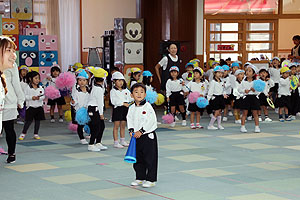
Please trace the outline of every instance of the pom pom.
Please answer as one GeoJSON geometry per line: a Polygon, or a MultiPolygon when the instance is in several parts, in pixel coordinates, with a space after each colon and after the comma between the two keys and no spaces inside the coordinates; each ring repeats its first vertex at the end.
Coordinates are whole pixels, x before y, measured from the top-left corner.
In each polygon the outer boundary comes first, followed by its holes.
{"type": "Polygon", "coordinates": [[[58,89],[57,89],[53,86],[48,86],[47,88],[46,86],[45,92],[45,96],[49,99],[54,100],[52,99],[56,99],[60,97],[61,97],[61,95],[58,89]]]}
{"type": "Polygon", "coordinates": [[[76,112],[76,116],[75,119],[79,125],[83,125],[87,124],[90,120],[90,117],[89,116],[86,108],[83,107],[81,108],[76,112]]]}
{"type": "Polygon", "coordinates": [[[68,129],[72,131],[73,132],[77,132],[77,129],[78,125],[77,124],[73,124],[71,121],[68,126],[68,129]]]}
{"type": "Polygon", "coordinates": [[[90,127],[87,125],[85,125],[84,128],[85,133],[88,135],[90,135],[90,127]]]}
{"type": "Polygon", "coordinates": [[[145,98],[147,102],[149,102],[151,104],[155,103],[157,99],[158,95],[157,92],[148,90],[146,93],[146,98],[145,98]]]}
{"type": "Polygon", "coordinates": [[[60,74],[57,78],[55,82],[56,83],[56,87],[59,89],[63,89],[65,88],[70,89],[75,85],[76,81],[75,75],[69,72],[64,72],[60,74]]]}
{"type": "Polygon", "coordinates": [[[188,99],[190,103],[196,103],[197,99],[200,97],[200,93],[198,92],[193,92],[188,95],[188,99]]]}
{"type": "Polygon", "coordinates": [[[71,110],[67,110],[64,115],[65,119],[68,121],[72,121],[71,110]]]}
{"type": "Polygon", "coordinates": [[[205,98],[203,97],[199,97],[197,100],[196,105],[200,108],[205,108],[209,103],[209,101],[205,98]]]}
{"type": "Polygon", "coordinates": [[[174,116],[172,114],[169,114],[162,116],[163,123],[168,124],[170,124],[174,122],[174,116]]]}
{"type": "Polygon", "coordinates": [[[256,79],[253,83],[253,88],[258,92],[263,92],[265,88],[266,84],[265,82],[259,79],[257,81],[256,79]]]}
{"type": "Polygon", "coordinates": [[[165,98],[162,94],[158,93],[157,100],[156,98],[155,105],[159,106],[163,104],[165,100],[165,98]]]}

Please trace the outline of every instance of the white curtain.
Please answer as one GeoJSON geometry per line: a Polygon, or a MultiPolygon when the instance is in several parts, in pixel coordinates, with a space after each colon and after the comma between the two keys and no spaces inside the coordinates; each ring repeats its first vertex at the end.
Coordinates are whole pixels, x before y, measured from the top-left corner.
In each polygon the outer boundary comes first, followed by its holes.
{"type": "Polygon", "coordinates": [[[80,62],[80,0],[59,0],[59,13],[60,35],[60,47],[61,63],[62,71],[67,71],[70,65],[72,65],[77,62],[80,62]]]}

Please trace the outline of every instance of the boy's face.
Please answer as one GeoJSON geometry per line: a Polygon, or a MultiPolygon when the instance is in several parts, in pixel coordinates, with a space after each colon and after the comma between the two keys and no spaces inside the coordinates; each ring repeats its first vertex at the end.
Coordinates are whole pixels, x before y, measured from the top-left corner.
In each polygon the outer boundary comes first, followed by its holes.
{"type": "Polygon", "coordinates": [[[190,72],[194,69],[193,68],[192,66],[188,66],[186,69],[187,72],[190,72]]]}
{"type": "Polygon", "coordinates": [[[289,77],[290,73],[291,72],[285,72],[282,74],[283,78],[285,78],[289,77]]]}
{"type": "Polygon", "coordinates": [[[145,99],[146,95],[146,93],[144,89],[145,88],[139,87],[135,88],[134,89],[132,92],[131,96],[134,100],[136,102],[140,102],[145,99]]]}

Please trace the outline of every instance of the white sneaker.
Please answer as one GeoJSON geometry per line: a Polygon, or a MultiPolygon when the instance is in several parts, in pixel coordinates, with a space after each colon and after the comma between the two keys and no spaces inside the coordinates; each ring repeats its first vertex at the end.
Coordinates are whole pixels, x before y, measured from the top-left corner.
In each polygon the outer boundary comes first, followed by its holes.
{"type": "Polygon", "coordinates": [[[272,118],[271,120],[268,116],[266,119],[265,117],[265,122],[272,122],[272,118]]]}
{"type": "Polygon", "coordinates": [[[94,145],[88,145],[88,151],[96,152],[100,152],[101,150],[94,145]]]}
{"type": "Polygon", "coordinates": [[[232,111],[229,111],[228,115],[230,116],[234,116],[233,115],[232,111]]]}
{"type": "Polygon", "coordinates": [[[182,120],[182,126],[186,126],[187,124],[186,120],[182,120]]]}
{"type": "Polygon", "coordinates": [[[161,122],[157,121],[157,125],[163,124],[161,122]]]}
{"type": "Polygon", "coordinates": [[[130,145],[125,141],[119,143],[121,144],[121,145],[125,147],[128,147],[130,145]]]}
{"type": "Polygon", "coordinates": [[[21,133],[18,139],[20,140],[24,140],[24,139],[26,135],[26,134],[21,133]]]}
{"type": "Polygon", "coordinates": [[[296,120],[296,116],[292,116],[291,119],[292,120],[296,120]]]}
{"type": "Polygon", "coordinates": [[[24,122],[19,120],[18,119],[17,124],[22,125],[24,125],[24,122]]]}
{"type": "Polygon", "coordinates": [[[175,127],[176,123],[174,122],[173,121],[170,125],[170,127],[175,127]]]}
{"type": "Polygon", "coordinates": [[[260,116],[259,118],[259,122],[262,122],[262,118],[260,116]]]}
{"type": "Polygon", "coordinates": [[[227,117],[223,117],[223,121],[225,122],[229,120],[228,119],[227,117]]]}
{"type": "Polygon", "coordinates": [[[219,124],[218,129],[222,130],[226,129],[221,125],[220,126],[219,124]]]}
{"type": "Polygon", "coordinates": [[[275,113],[278,113],[279,112],[279,108],[275,108],[275,113]]]}
{"type": "Polygon", "coordinates": [[[88,144],[87,140],[86,139],[82,139],[80,140],[81,144],[85,145],[88,144]]]}
{"type": "Polygon", "coordinates": [[[124,146],[123,146],[119,143],[115,143],[114,146],[116,148],[124,148],[124,146]]]}
{"type": "Polygon", "coordinates": [[[257,126],[256,125],[254,133],[255,132],[256,133],[260,133],[261,132],[259,127],[257,126]]]}
{"type": "Polygon", "coordinates": [[[146,181],[142,180],[136,180],[132,182],[131,181],[131,186],[136,186],[141,185],[146,181]]]}
{"type": "Polygon", "coordinates": [[[207,129],[210,130],[217,130],[218,128],[212,125],[213,126],[208,126],[207,129]]]}
{"type": "Polygon", "coordinates": [[[188,117],[190,115],[190,111],[187,111],[186,114],[188,117]]]}
{"type": "Polygon", "coordinates": [[[192,124],[191,122],[190,127],[192,129],[196,129],[196,127],[193,122],[192,124]]]}
{"type": "Polygon", "coordinates": [[[97,143],[96,146],[98,148],[101,150],[107,150],[109,148],[105,146],[100,143],[97,143]]]}
{"type": "Polygon", "coordinates": [[[50,122],[51,123],[55,123],[55,119],[51,119],[50,122]]]}
{"type": "Polygon", "coordinates": [[[59,120],[60,123],[63,123],[64,121],[61,117],[59,120]]]}
{"type": "Polygon", "coordinates": [[[210,116],[211,119],[214,115],[212,113],[208,116],[210,116]]]}
{"type": "Polygon", "coordinates": [[[249,121],[253,120],[252,119],[252,116],[248,116],[247,119],[249,121]]]}
{"type": "Polygon", "coordinates": [[[235,124],[241,124],[241,120],[235,120],[235,124]]]}
{"type": "Polygon", "coordinates": [[[109,119],[109,123],[112,123],[112,119],[109,119]]]}
{"type": "Polygon", "coordinates": [[[247,133],[247,128],[246,130],[245,126],[241,126],[240,132],[241,131],[243,133],[247,133]]]}
{"type": "Polygon", "coordinates": [[[175,117],[175,121],[179,121],[179,118],[175,115],[174,119],[175,117]]]}
{"type": "Polygon", "coordinates": [[[296,116],[300,116],[300,112],[299,111],[296,115],[296,116]]]}
{"type": "Polygon", "coordinates": [[[155,182],[145,181],[142,185],[142,187],[147,188],[154,187],[155,186],[155,182]]]}

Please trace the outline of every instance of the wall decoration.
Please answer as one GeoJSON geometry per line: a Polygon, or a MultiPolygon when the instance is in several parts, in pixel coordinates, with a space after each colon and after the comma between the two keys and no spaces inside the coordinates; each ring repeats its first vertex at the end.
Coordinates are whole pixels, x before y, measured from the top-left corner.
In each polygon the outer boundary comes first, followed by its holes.
{"type": "Polygon", "coordinates": [[[38,51],[20,51],[19,54],[19,65],[25,65],[29,67],[34,67],[39,66],[39,60],[38,51]]]}
{"type": "Polygon", "coordinates": [[[43,36],[41,35],[46,35],[46,28],[24,28],[24,34],[27,35],[39,35],[43,36]]]}
{"type": "Polygon", "coordinates": [[[10,35],[19,34],[19,28],[18,19],[3,18],[2,21],[2,34],[6,35],[10,35]]]}
{"type": "Polygon", "coordinates": [[[19,49],[19,35],[4,35],[10,37],[17,47],[16,51],[20,50],[19,49]]]}
{"type": "Polygon", "coordinates": [[[43,36],[39,36],[39,50],[42,51],[56,51],[58,50],[57,43],[57,36],[55,35],[45,35],[43,36]]]}
{"type": "Polygon", "coordinates": [[[32,20],[33,18],[33,1],[31,0],[10,0],[11,16],[11,18],[15,18],[21,20],[32,20]]]}
{"type": "Polygon", "coordinates": [[[30,36],[32,35],[19,35],[19,47],[20,51],[39,51],[39,47],[38,36],[34,35],[30,36]]]}
{"type": "Polygon", "coordinates": [[[133,42],[127,42],[126,44],[125,42],[124,50],[125,64],[142,64],[143,62],[143,43],[133,42]]]}
{"type": "Polygon", "coordinates": [[[40,51],[39,54],[39,66],[42,67],[52,66],[53,64],[57,64],[58,62],[58,56],[57,51],[40,51]]]}

